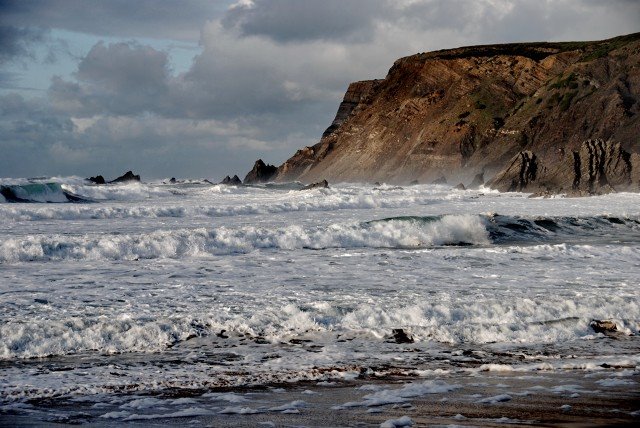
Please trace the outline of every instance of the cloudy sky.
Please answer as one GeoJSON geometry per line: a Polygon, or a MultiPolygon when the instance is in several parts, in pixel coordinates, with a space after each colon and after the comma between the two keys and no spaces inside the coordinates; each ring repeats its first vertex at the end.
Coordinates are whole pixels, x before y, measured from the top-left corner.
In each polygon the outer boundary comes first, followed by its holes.
{"type": "Polygon", "coordinates": [[[0,177],[22,177],[52,175],[93,175],[100,173],[109,178],[131,169],[147,178],[202,177],[218,180],[227,174],[245,175],[257,157],[278,165],[300,147],[314,144],[331,121],[349,81],[383,77],[395,59],[419,52],[475,44],[527,41],[592,40],[640,31],[640,0],[199,0],[0,0],[0,177]]]}

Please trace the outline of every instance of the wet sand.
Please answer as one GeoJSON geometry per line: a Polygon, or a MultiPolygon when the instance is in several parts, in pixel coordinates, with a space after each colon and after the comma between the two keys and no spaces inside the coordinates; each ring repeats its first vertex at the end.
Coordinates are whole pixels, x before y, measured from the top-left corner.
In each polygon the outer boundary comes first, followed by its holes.
{"type": "Polygon", "coordinates": [[[352,383],[321,386],[298,386],[277,394],[277,403],[303,400],[307,405],[292,414],[222,415],[205,419],[208,426],[254,426],[261,423],[265,426],[377,426],[389,420],[397,420],[406,416],[417,426],[510,426],[515,425],[542,426],[637,426],[640,422],[640,401],[639,374],[617,378],[615,372],[599,373],[569,371],[565,372],[543,372],[531,374],[485,373],[474,376],[450,376],[442,379],[446,384],[461,386],[450,392],[434,393],[408,398],[401,403],[373,406],[342,407],[344,403],[361,401],[373,388],[399,390],[410,383],[419,384],[426,380],[411,379],[361,380],[352,383]],[[621,379],[620,383],[613,381],[607,383],[606,379],[621,379]]]}
{"type": "Polygon", "coordinates": [[[236,389],[204,393],[200,391],[175,391],[169,395],[149,397],[168,401],[187,396],[191,401],[194,415],[163,417],[161,409],[167,410],[161,403],[153,408],[139,410],[128,421],[106,419],[100,416],[118,410],[118,406],[96,406],[94,401],[70,403],[53,400],[38,403],[38,407],[55,413],[56,408],[74,406],[77,418],[44,421],[32,415],[0,414],[0,426],[49,426],[72,423],[108,426],[127,424],[142,426],[229,426],[246,427],[265,426],[352,427],[404,426],[410,422],[414,426],[510,426],[514,425],[584,427],[607,426],[637,426],[640,422],[640,373],[634,370],[619,370],[607,369],[596,371],[542,371],[530,373],[500,372],[461,373],[439,377],[400,377],[380,379],[365,377],[346,382],[310,382],[253,389],[236,389]],[[237,402],[221,401],[220,393],[242,398],[237,402]]]}

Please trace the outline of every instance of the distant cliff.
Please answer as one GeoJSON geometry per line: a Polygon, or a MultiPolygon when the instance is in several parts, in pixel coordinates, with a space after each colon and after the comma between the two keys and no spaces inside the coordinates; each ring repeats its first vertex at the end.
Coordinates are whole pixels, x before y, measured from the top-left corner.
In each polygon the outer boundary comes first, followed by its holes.
{"type": "Polygon", "coordinates": [[[317,144],[300,150],[278,168],[275,180],[312,182],[320,180],[407,183],[416,180],[423,183],[446,179],[450,184],[466,183],[481,173],[498,189],[544,192],[596,193],[614,190],[640,190],[640,64],[640,33],[597,42],[530,43],[467,47],[419,54],[397,60],[384,79],[351,83],[336,116],[317,144]],[[586,185],[580,169],[600,155],[602,163],[619,163],[618,167],[603,167],[598,170],[597,184],[586,185]]]}

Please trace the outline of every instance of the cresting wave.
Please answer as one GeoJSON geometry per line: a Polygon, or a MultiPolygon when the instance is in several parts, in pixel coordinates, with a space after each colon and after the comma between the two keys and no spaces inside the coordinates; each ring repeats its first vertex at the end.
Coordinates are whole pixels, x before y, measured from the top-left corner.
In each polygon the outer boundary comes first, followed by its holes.
{"type": "MultiPolygon", "coordinates": [[[[489,240],[494,244],[521,243],[563,242],[566,238],[573,242],[580,242],[582,238],[589,239],[598,238],[622,240],[626,238],[640,239],[640,217],[621,217],[601,216],[579,217],[532,217],[508,216],[496,214],[479,215],[489,240]]],[[[440,220],[440,216],[430,216],[426,217],[399,217],[381,220],[379,221],[404,221],[410,223],[423,223],[427,224],[440,220]]],[[[478,244],[472,240],[468,244],[478,244]]],[[[465,244],[464,240],[460,240],[460,244],[465,244]]]]}
{"type": "Polygon", "coordinates": [[[73,260],[126,260],[168,258],[183,258],[244,253],[262,249],[280,249],[284,250],[342,248],[394,248],[398,249],[477,245],[554,243],[569,240],[574,243],[587,239],[638,239],[640,235],[640,220],[633,218],[592,217],[525,218],[496,215],[445,215],[426,217],[398,217],[360,223],[334,224],[324,227],[304,227],[297,225],[275,228],[245,226],[233,228],[162,230],[146,234],[31,235],[3,240],[0,244],[0,262],[15,262],[73,260]]]}
{"type": "Polygon", "coordinates": [[[429,222],[407,222],[403,220],[391,220],[365,223],[333,224],[326,227],[307,228],[297,225],[278,228],[244,227],[233,228],[221,227],[210,230],[202,228],[152,232],[148,234],[134,234],[102,235],[90,234],[77,236],[59,235],[32,235],[0,241],[0,262],[13,262],[67,260],[126,260],[164,258],[180,258],[245,253],[260,249],[281,249],[286,250],[340,248],[418,248],[444,245],[477,244],[488,244],[487,233],[481,217],[470,215],[448,215],[429,222]]]}
{"type": "Polygon", "coordinates": [[[60,183],[30,183],[19,185],[0,185],[0,202],[27,202],[52,203],[75,202],[90,202],[90,199],[78,195],[66,189],[60,183]]]}

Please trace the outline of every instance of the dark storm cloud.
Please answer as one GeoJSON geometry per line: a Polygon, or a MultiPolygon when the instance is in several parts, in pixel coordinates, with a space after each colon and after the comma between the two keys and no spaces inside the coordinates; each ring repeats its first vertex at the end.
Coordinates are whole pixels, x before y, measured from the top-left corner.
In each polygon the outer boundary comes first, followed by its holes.
{"type": "Polygon", "coordinates": [[[151,37],[193,41],[198,39],[200,29],[206,20],[211,18],[227,6],[222,2],[199,0],[186,0],[176,1],[152,0],[0,0],[1,22],[23,27],[55,28],[97,35],[124,37],[151,37]]]}
{"type": "Polygon", "coordinates": [[[10,25],[5,25],[0,22],[0,64],[15,60],[23,57],[32,55],[32,50],[35,44],[43,41],[47,32],[41,28],[22,27],[18,27],[10,25]]]}
{"type": "Polygon", "coordinates": [[[319,2],[307,2],[296,0],[258,0],[250,4],[240,4],[228,10],[222,22],[226,28],[238,28],[243,35],[256,35],[265,36],[279,42],[304,41],[323,39],[350,41],[361,41],[370,40],[372,33],[372,23],[375,18],[383,14],[386,2],[382,0],[326,0],[319,2]]]}
{"type": "Polygon", "coordinates": [[[69,82],[59,78],[54,78],[50,90],[51,99],[59,108],[76,114],[87,115],[102,113],[110,113],[119,115],[138,114],[148,111],[161,110],[167,98],[169,79],[168,59],[166,54],[153,48],[132,43],[118,43],[107,45],[101,42],[94,46],[80,62],[76,74],[77,82],[69,82]]]}
{"type": "MultiPolygon", "coordinates": [[[[114,43],[98,42],[75,63],[74,74],[53,78],[45,98],[3,97],[0,101],[0,169],[3,175],[77,174],[90,175],[101,173],[114,176],[130,168],[146,177],[201,176],[218,179],[227,174],[244,174],[258,156],[277,164],[302,146],[314,144],[330,122],[349,81],[383,77],[395,59],[418,52],[464,45],[532,40],[583,40],[604,38],[640,30],[640,1],[551,0],[540,2],[520,0],[363,0],[325,1],[269,0],[243,1],[228,9],[230,2],[110,1],[85,0],[0,1],[0,23],[18,29],[54,28],[121,37],[120,41],[142,36],[197,41],[201,49],[185,72],[172,71],[170,54],[139,41],[114,43]]],[[[1,45],[18,58],[40,43],[31,33],[12,32],[14,44],[1,45]]],[[[0,73],[0,85],[11,86],[15,81],[15,70],[0,73]]]]}

